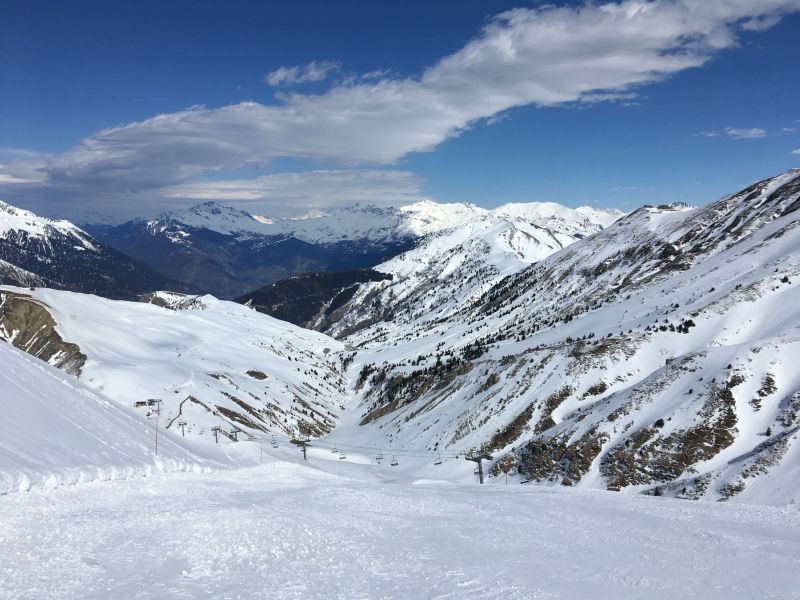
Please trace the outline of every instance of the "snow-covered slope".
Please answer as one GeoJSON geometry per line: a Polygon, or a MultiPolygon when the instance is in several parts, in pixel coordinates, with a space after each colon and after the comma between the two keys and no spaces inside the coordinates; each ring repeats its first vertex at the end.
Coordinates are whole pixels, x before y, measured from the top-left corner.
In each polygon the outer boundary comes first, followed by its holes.
{"type": "Polygon", "coordinates": [[[164,471],[189,470],[197,471],[222,466],[208,451],[188,448],[179,437],[160,431],[158,455],[154,454],[154,423],[98,394],[75,378],[5,343],[0,343],[0,412],[0,495],[37,487],[51,488],[61,485],[104,479],[118,479],[164,471]]]}
{"type": "Polygon", "coordinates": [[[138,294],[159,289],[190,290],[190,286],[168,278],[91,237],[88,233],[67,221],[47,219],[0,201],[0,282],[21,285],[42,285],[118,298],[135,298],[138,294]]]}
{"type": "Polygon", "coordinates": [[[75,243],[88,250],[94,250],[95,246],[88,235],[70,222],[65,220],[55,220],[38,216],[32,212],[14,207],[0,200],[0,237],[7,237],[13,235],[19,237],[37,238],[46,244],[52,238],[57,237],[74,239],[75,243]]]}
{"type": "Polygon", "coordinates": [[[800,376],[793,358],[800,355],[800,171],[791,171],[699,209],[678,206],[646,207],[538,262],[526,252],[530,266],[504,252],[492,260],[496,242],[484,250],[487,260],[479,260],[481,245],[470,234],[457,244],[440,247],[442,238],[433,237],[418,248],[376,268],[395,274],[395,281],[367,284],[354,299],[335,332],[359,350],[352,363],[352,379],[362,397],[359,408],[332,437],[383,449],[405,447],[454,452],[483,446],[495,454],[495,471],[509,467],[528,480],[683,496],[777,502],[797,499],[800,482],[800,376]]]}
{"type": "Polygon", "coordinates": [[[385,599],[510,600],[704,600],[745,599],[796,600],[800,572],[800,521],[795,508],[704,503],[691,506],[671,499],[634,497],[591,491],[505,486],[456,485],[399,477],[391,469],[339,460],[336,455],[313,451],[308,464],[296,464],[301,453],[266,447],[264,466],[207,474],[183,473],[99,486],[78,486],[55,493],[11,494],[0,498],[0,598],[35,600],[109,600],[193,598],[245,598],[277,600],[385,599]]]}
{"type": "MultiPolygon", "coordinates": [[[[349,304],[339,311],[339,320],[325,328],[330,334],[344,336],[369,326],[377,320],[392,321],[392,327],[402,329],[414,324],[430,324],[457,312],[468,310],[483,293],[504,277],[548,256],[575,241],[572,236],[559,234],[524,221],[500,218],[486,219],[429,235],[416,247],[376,267],[378,271],[392,275],[391,280],[364,283],[349,304]]],[[[383,336],[379,327],[373,332],[383,336]]],[[[361,338],[352,338],[361,344],[361,338]]]]}
{"type": "Polygon", "coordinates": [[[598,231],[625,214],[615,209],[594,209],[587,207],[572,209],[553,203],[537,203],[507,204],[491,210],[466,203],[441,203],[425,200],[413,204],[395,208],[383,208],[367,205],[313,211],[299,217],[277,218],[254,215],[228,205],[212,201],[197,205],[185,211],[164,214],[159,219],[148,222],[151,227],[162,227],[168,222],[179,223],[196,228],[203,228],[224,234],[279,236],[291,236],[309,243],[330,244],[346,240],[357,240],[368,243],[379,243],[418,238],[433,233],[481,221],[508,218],[519,220],[545,227],[552,225],[557,232],[582,237],[598,231]]]}
{"type": "Polygon", "coordinates": [[[573,236],[579,239],[598,232],[622,217],[625,213],[616,209],[598,209],[586,206],[573,209],[554,203],[520,203],[503,205],[493,210],[493,214],[526,221],[548,229],[558,234],[573,236]]]}
{"type": "Polygon", "coordinates": [[[4,260],[0,260],[0,284],[24,286],[39,286],[58,287],[57,284],[24,269],[18,267],[4,260]]]}
{"type": "Polygon", "coordinates": [[[210,296],[192,297],[163,293],[152,296],[150,304],[107,300],[93,296],[45,289],[29,290],[8,287],[0,288],[0,337],[58,366],[80,374],[82,383],[129,408],[152,398],[163,401],[163,425],[174,432],[185,421],[185,435],[213,441],[212,427],[219,426],[229,432],[236,428],[250,434],[270,432],[322,434],[330,430],[337,420],[342,385],[337,354],[342,344],[323,335],[284,323],[235,303],[220,301],[210,296]]]}

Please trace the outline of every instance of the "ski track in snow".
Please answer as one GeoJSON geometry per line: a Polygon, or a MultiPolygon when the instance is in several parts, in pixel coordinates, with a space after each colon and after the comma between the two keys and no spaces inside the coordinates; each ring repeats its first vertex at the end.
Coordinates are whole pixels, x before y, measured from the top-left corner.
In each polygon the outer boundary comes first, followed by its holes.
{"type": "Polygon", "coordinates": [[[633,598],[759,598],[800,598],[800,512],[793,508],[703,503],[584,490],[519,486],[427,485],[362,466],[317,457],[309,466],[295,463],[287,450],[278,450],[263,466],[211,474],[179,473],[126,481],[104,482],[0,497],[0,597],[5,599],[250,598],[432,599],[633,598]],[[348,479],[333,474],[345,467],[348,479]]]}

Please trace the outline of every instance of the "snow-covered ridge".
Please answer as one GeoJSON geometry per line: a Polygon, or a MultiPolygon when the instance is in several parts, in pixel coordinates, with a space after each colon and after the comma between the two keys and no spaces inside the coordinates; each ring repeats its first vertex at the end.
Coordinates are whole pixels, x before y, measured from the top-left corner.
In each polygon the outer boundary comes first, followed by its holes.
{"type": "Polygon", "coordinates": [[[72,238],[86,250],[96,250],[89,235],[69,221],[65,220],[55,220],[39,216],[29,211],[21,209],[0,201],[0,237],[8,237],[11,233],[24,234],[31,237],[45,240],[54,235],[64,238],[72,238]]]}
{"type": "Polygon", "coordinates": [[[800,173],[793,170],[700,208],[677,205],[641,208],[593,236],[556,249],[542,260],[517,260],[492,229],[454,239],[455,232],[427,237],[413,250],[375,268],[396,275],[392,281],[365,283],[352,298],[350,310],[332,331],[359,350],[351,368],[361,402],[333,438],[378,447],[420,447],[454,452],[487,445],[500,465],[516,466],[525,478],[541,482],[704,498],[776,503],[797,500],[796,485],[800,478],[800,380],[792,362],[800,345],[800,173]]]}
{"type": "Polygon", "coordinates": [[[572,209],[553,203],[537,203],[509,204],[490,210],[466,203],[441,203],[426,200],[397,208],[382,208],[369,205],[311,211],[299,217],[277,218],[252,214],[225,204],[212,201],[197,205],[185,211],[166,213],[159,218],[148,222],[151,228],[160,229],[180,224],[196,228],[204,228],[230,235],[292,236],[311,243],[327,244],[343,241],[387,242],[418,238],[433,233],[487,220],[512,219],[551,228],[556,232],[580,238],[597,232],[624,214],[616,209],[594,209],[587,207],[572,209]]]}

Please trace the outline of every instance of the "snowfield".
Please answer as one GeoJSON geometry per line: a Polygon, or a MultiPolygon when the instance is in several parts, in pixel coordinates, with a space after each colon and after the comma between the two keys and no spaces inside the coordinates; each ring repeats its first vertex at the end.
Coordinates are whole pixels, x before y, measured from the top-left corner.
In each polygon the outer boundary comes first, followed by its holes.
{"type": "MultiPolygon", "coordinates": [[[[163,426],[178,432],[179,422],[185,422],[185,435],[213,441],[212,427],[220,426],[230,433],[235,427],[246,433],[282,432],[287,434],[301,426],[311,434],[319,435],[328,431],[335,422],[341,385],[338,359],[333,357],[344,345],[328,337],[272,318],[235,303],[219,300],[211,296],[194,297],[165,293],[155,294],[150,303],[106,300],[97,296],[39,288],[35,289],[0,287],[0,337],[17,345],[20,331],[31,327],[32,319],[21,320],[22,309],[3,312],[4,304],[43,307],[54,321],[56,333],[83,353],[85,361],[80,367],[79,378],[89,387],[128,408],[149,399],[161,399],[163,426]]],[[[54,365],[62,357],[57,353],[49,359],[54,365]]]]}
{"type": "Polygon", "coordinates": [[[230,467],[221,449],[210,446],[189,448],[184,441],[163,430],[159,432],[159,455],[154,455],[155,423],[96,393],[73,377],[4,343],[0,343],[0,407],[2,414],[0,421],[0,495],[37,488],[49,488],[98,480],[122,479],[169,471],[198,471],[230,467]]]}
{"type": "MultiPolygon", "coordinates": [[[[448,211],[421,203],[404,220],[433,230],[417,247],[377,267],[395,277],[358,286],[331,330],[339,339],[284,323],[233,302],[161,291],[134,303],[39,288],[0,286],[0,352],[0,600],[172,598],[367,599],[800,599],[800,194],[800,171],[791,171],[703,207],[646,206],[598,231],[613,215],[553,206],[508,205],[484,220],[467,204],[448,211]],[[465,454],[480,448],[488,485],[478,486],[465,454]],[[154,448],[153,398],[163,401],[158,456],[154,448]],[[307,462],[289,438],[300,430],[312,436],[307,462]],[[228,433],[214,445],[214,427],[228,433]]],[[[208,212],[235,228],[242,214],[208,212]]]]}
{"type": "Polygon", "coordinates": [[[796,509],[680,501],[596,491],[418,482],[367,466],[333,460],[320,453],[311,455],[308,464],[298,464],[297,450],[271,449],[264,466],[210,474],[182,473],[0,497],[0,597],[17,600],[217,598],[324,599],[605,599],[787,599],[800,597],[800,512],[796,509]]]}

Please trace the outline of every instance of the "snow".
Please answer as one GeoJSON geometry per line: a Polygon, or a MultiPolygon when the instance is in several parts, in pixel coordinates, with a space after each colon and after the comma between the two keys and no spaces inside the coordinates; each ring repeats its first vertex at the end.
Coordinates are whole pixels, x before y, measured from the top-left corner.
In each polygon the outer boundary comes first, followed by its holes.
{"type": "Polygon", "coordinates": [[[11,233],[23,233],[31,237],[46,240],[49,236],[56,235],[75,239],[79,243],[81,248],[92,250],[96,249],[92,243],[90,236],[67,220],[55,220],[41,217],[29,211],[17,208],[4,202],[0,201],[0,237],[6,237],[11,233]]]}
{"type": "Polygon", "coordinates": [[[342,344],[322,334],[291,325],[232,302],[218,300],[211,296],[189,297],[178,294],[160,293],[155,295],[166,307],[141,302],[113,301],[91,295],[40,288],[32,290],[2,286],[7,290],[30,297],[45,307],[55,320],[57,330],[64,340],[78,345],[87,358],[80,375],[81,382],[127,407],[151,398],[162,399],[164,423],[175,430],[179,420],[186,421],[186,435],[211,440],[213,426],[238,427],[249,433],[266,430],[291,431],[300,421],[333,423],[338,406],[335,401],[339,395],[339,367],[335,354],[343,348],[342,344]],[[319,414],[304,415],[298,402],[303,402],[319,414]],[[227,411],[232,415],[242,415],[248,422],[218,414],[227,411]]]}
{"type": "Polygon", "coordinates": [[[598,231],[624,214],[616,209],[572,209],[553,203],[535,203],[509,204],[490,210],[466,203],[437,203],[429,200],[419,202],[397,208],[356,205],[324,211],[316,209],[298,217],[273,218],[268,216],[254,215],[228,205],[212,201],[197,205],[185,211],[167,213],[149,223],[150,227],[158,229],[177,224],[197,228],[205,228],[224,234],[244,236],[258,235],[287,237],[291,236],[310,243],[329,244],[344,241],[380,243],[413,239],[484,221],[513,220],[550,228],[556,233],[582,238],[598,231]]]}
{"type": "MultiPolygon", "coordinates": [[[[352,382],[366,366],[374,366],[388,382],[414,374],[419,386],[391,390],[398,402],[390,406],[388,385],[372,380],[356,391],[330,440],[372,447],[434,449],[456,454],[485,443],[529,411],[529,416],[494,454],[496,458],[523,450],[530,439],[547,442],[556,454],[560,444],[576,444],[585,436],[599,438],[599,454],[566,484],[589,488],[606,488],[610,483],[606,463],[640,432],[656,445],[636,457],[638,473],[621,488],[628,493],[651,492],[665,481],[658,476],[659,460],[678,469],[661,493],[687,497],[784,505],[800,502],[800,420],[800,379],[794,358],[800,354],[800,214],[788,210],[798,195],[791,186],[778,196],[774,192],[795,182],[799,172],[791,172],[700,209],[682,206],[642,208],[594,236],[559,248],[531,245],[518,256],[496,228],[473,225],[426,237],[416,248],[376,267],[395,276],[391,282],[366,283],[356,294],[346,317],[330,330],[359,351],[349,369],[352,382]],[[732,388],[730,437],[705,458],[682,466],[676,456],[685,432],[707,423],[721,423],[723,413],[715,401],[726,383],[741,378],[732,388]],[[458,357],[467,344],[489,337],[485,353],[426,387],[426,373],[446,351],[458,357]],[[562,400],[549,411],[543,401],[569,387],[562,400]],[[685,266],[673,267],[671,256],[662,252],[669,242],[685,266]],[[362,425],[365,415],[384,406],[384,414],[362,425]],[[689,318],[695,324],[688,333],[674,329],[689,318]],[[555,425],[537,428],[550,417],[555,425]],[[763,387],[771,377],[774,389],[763,387]],[[575,342],[590,333],[591,340],[575,342]]],[[[559,485],[566,459],[540,474],[540,485],[559,485]]]]}
{"type": "MultiPolygon", "coordinates": [[[[37,488],[50,488],[95,480],[121,479],[169,471],[185,470],[198,471],[222,467],[223,455],[213,457],[214,447],[191,449],[173,435],[164,431],[160,431],[159,454],[154,456],[155,428],[154,423],[98,394],[72,377],[4,343],[0,343],[0,411],[3,417],[0,421],[0,495],[37,488]]],[[[2,510],[4,520],[10,514],[2,510]]]]}
{"type": "Polygon", "coordinates": [[[681,502],[673,499],[625,496],[614,493],[512,486],[453,485],[442,481],[416,481],[371,467],[312,456],[308,464],[298,464],[297,450],[268,448],[263,466],[213,473],[180,473],[0,497],[0,597],[20,599],[234,598],[311,599],[530,598],[661,599],[797,598],[800,581],[800,513],[795,509],[681,502]]]}
{"type": "Polygon", "coordinates": [[[45,285],[46,281],[42,277],[14,265],[4,260],[0,259],[0,278],[5,277],[12,281],[21,285],[35,286],[36,285],[45,285]]]}
{"type": "MultiPolygon", "coordinates": [[[[401,221],[432,228],[416,248],[378,267],[396,278],[362,285],[340,330],[364,321],[341,341],[282,323],[233,303],[160,291],[149,304],[111,301],[69,292],[2,287],[48,309],[63,340],[76,343],[87,357],[78,380],[4,343],[0,346],[0,597],[17,599],[126,598],[648,598],[800,598],[800,420],[800,245],[796,187],[778,194],[800,175],[792,172],[698,210],[679,206],[641,209],[596,234],[591,231],[612,214],[573,211],[594,222],[578,222],[560,206],[505,206],[506,216],[488,215],[468,205],[442,210],[424,202],[401,221]],[[547,446],[543,456],[558,454],[559,444],[576,446],[529,486],[516,471],[477,487],[464,452],[493,438],[522,415],[519,432],[497,443],[485,468],[506,455],[521,459],[531,438],[547,446]],[[458,356],[466,345],[493,335],[484,352],[429,384],[404,393],[402,377],[431,366],[442,348],[458,356]],[[210,444],[210,426],[225,423],[224,410],[241,409],[243,400],[257,410],[241,412],[265,426],[244,428],[257,439],[235,443],[210,444]],[[338,428],[311,443],[308,463],[287,439],[309,410],[338,428]],[[397,394],[395,406],[361,426],[368,412],[385,405],[378,382],[356,390],[357,375],[368,363],[384,369],[397,394]],[[154,423],[131,404],[149,398],[163,399],[163,422],[188,421],[187,438],[161,429],[158,456],[154,454],[154,423]],[[692,447],[686,431],[710,425],[700,444],[714,450],[684,464],[673,456],[692,447]],[[626,469],[621,493],[605,492],[620,461],[626,469]],[[638,434],[646,438],[628,463],[615,459],[638,434]],[[544,400],[568,386],[569,390],[553,408],[544,400]],[[672,329],[691,317],[695,325],[686,333],[672,329]],[[729,501],[689,502],[671,496],[729,501]],[[666,479],[653,471],[678,468],[666,479]],[[579,443],[595,436],[597,449],[579,443]]],[[[318,235],[321,220],[335,221],[330,213],[303,218],[318,235]]],[[[241,215],[222,212],[223,221],[235,224],[241,215]]]]}

